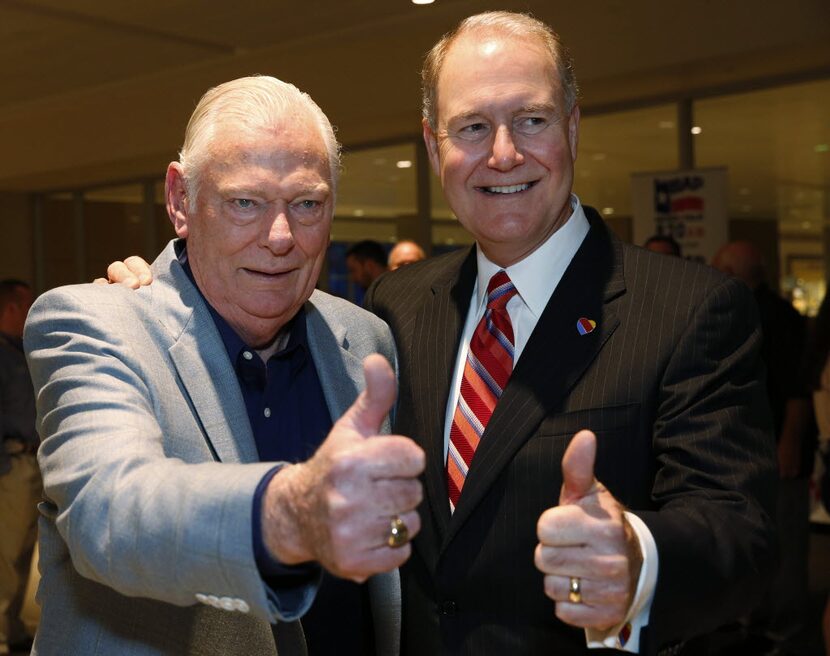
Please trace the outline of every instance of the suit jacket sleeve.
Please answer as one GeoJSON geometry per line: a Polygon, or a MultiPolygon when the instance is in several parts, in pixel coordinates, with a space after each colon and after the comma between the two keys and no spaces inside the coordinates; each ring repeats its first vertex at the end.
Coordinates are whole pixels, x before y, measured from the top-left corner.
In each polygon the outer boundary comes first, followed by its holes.
{"type": "Polygon", "coordinates": [[[772,564],[774,537],[771,517],[775,495],[774,445],[769,428],[769,413],[763,386],[763,371],[758,354],[761,339],[753,297],[744,285],[733,280],[725,280],[711,290],[695,310],[666,367],[658,397],[653,434],[656,473],[651,494],[656,510],[636,511],[652,531],[659,553],[659,576],[649,623],[649,643],[654,647],[712,629],[743,614],[760,596],[772,564]]]}
{"type": "Polygon", "coordinates": [[[43,443],[39,456],[47,499],[45,514],[56,526],[78,573],[128,596],[145,597],[182,606],[196,603],[198,594],[244,600],[255,615],[268,621],[294,619],[299,612],[280,608],[277,600],[269,599],[254,562],[251,532],[253,495],[258,482],[274,463],[219,463],[204,435],[200,422],[169,361],[166,348],[158,346],[159,320],[136,309],[140,292],[86,286],[60,289],[44,294],[32,308],[26,330],[25,343],[37,396],[38,424],[43,443]]]}

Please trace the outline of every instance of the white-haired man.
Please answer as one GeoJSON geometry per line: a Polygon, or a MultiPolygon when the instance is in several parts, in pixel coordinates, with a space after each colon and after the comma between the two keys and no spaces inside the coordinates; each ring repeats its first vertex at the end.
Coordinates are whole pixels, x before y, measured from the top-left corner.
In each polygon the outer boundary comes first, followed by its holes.
{"type": "Polygon", "coordinates": [[[338,147],[328,120],[308,96],[273,78],[252,76],[221,85],[204,95],[189,122],[179,162],[169,164],[166,182],[167,209],[178,236],[153,263],[155,284],[136,293],[119,286],[74,286],[47,292],[33,306],[24,340],[36,389],[46,503],[41,524],[42,616],[33,654],[288,654],[313,653],[370,653],[373,645],[383,654],[397,652],[396,568],[410,555],[407,537],[417,534],[423,452],[405,436],[368,437],[384,432],[395,393],[395,349],[386,325],[354,306],[314,290],[328,242],[338,168],[338,147]],[[317,593],[316,620],[299,627],[317,593]],[[345,583],[392,571],[363,586],[345,583]]]}

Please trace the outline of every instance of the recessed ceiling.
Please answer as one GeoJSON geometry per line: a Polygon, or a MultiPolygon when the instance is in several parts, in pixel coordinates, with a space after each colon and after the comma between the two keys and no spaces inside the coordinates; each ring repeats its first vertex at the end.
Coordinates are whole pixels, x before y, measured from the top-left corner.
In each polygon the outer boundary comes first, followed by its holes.
{"type": "MultiPolygon", "coordinates": [[[[159,177],[179,146],[185,122],[198,97],[213,84],[244,74],[265,73],[288,79],[310,93],[339,128],[338,136],[350,148],[339,210],[349,217],[360,209],[368,217],[413,212],[415,172],[384,168],[376,160],[412,152],[412,146],[388,146],[402,152],[360,151],[361,146],[419,137],[418,72],[424,51],[463,16],[490,8],[526,9],[555,26],[572,51],[583,90],[583,124],[576,188],[586,201],[626,215],[630,172],[677,167],[675,99],[692,96],[703,132],[695,138],[698,166],[729,166],[731,186],[730,212],[755,216],[781,216],[795,227],[815,220],[816,207],[827,207],[830,154],[819,149],[830,140],[830,83],[811,81],[830,77],[830,4],[825,0],[793,0],[787,3],[758,3],[753,0],[682,2],[678,0],[599,0],[587,3],[540,0],[496,2],[485,0],[442,0],[425,7],[403,0],[324,0],[302,3],[263,3],[258,0],[144,0],[140,2],[104,2],[100,0],[0,0],[0,59],[10,64],[0,68],[0,139],[5,149],[0,165],[0,189],[14,191],[59,190],[159,177]]],[[[436,214],[447,214],[446,206],[436,200],[436,214]]]]}

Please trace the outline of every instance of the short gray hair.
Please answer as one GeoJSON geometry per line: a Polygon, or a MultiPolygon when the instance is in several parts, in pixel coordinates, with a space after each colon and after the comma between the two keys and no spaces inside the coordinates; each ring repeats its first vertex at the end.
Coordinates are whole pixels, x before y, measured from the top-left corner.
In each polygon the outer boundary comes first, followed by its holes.
{"type": "Polygon", "coordinates": [[[179,154],[179,161],[183,169],[188,197],[195,204],[199,189],[201,172],[209,157],[209,148],[220,125],[228,124],[254,130],[274,125],[287,118],[306,115],[316,123],[327,150],[332,187],[335,193],[340,170],[340,148],[330,121],[309,95],[301,91],[295,86],[273,77],[256,75],[237,79],[219,85],[208,90],[199,101],[187,125],[184,142],[179,154]]]}
{"type": "Polygon", "coordinates": [[[558,72],[560,87],[562,91],[566,113],[570,114],[579,99],[579,88],[575,77],[572,58],[557,33],[544,23],[527,14],[502,11],[483,12],[467,18],[453,30],[444,35],[426,56],[422,72],[422,115],[432,129],[436,130],[437,108],[437,88],[438,80],[448,52],[456,41],[469,33],[496,34],[536,39],[550,55],[558,72]]]}

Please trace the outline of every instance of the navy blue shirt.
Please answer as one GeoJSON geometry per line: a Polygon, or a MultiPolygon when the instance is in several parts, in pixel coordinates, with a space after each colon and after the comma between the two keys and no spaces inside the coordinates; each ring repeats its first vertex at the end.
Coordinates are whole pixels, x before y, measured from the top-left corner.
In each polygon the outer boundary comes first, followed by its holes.
{"type": "MultiPolygon", "coordinates": [[[[216,310],[204,299],[234,367],[246,407],[260,460],[293,463],[305,461],[312,456],[332,428],[332,421],[307,340],[306,315],[303,307],[282,331],[289,336],[286,345],[264,362],[254,349],[250,348],[216,310]]],[[[367,587],[332,576],[323,570],[323,578],[312,606],[302,619],[310,656],[323,656],[336,653],[346,656],[361,656],[375,652],[367,587]]],[[[315,579],[319,574],[319,565],[284,566],[270,557],[263,543],[260,523],[254,520],[252,530],[256,563],[267,585],[274,588],[315,579]]],[[[253,518],[259,518],[263,495],[268,482],[279,470],[276,466],[258,486],[253,503],[253,518]]],[[[182,250],[178,257],[188,276],[198,289],[186,259],[186,251],[182,250]]]]}
{"type": "Polygon", "coordinates": [[[237,375],[259,455],[261,461],[303,462],[311,457],[331,430],[332,422],[320,382],[308,348],[305,311],[302,307],[292,321],[283,329],[289,332],[288,342],[285,348],[274,353],[265,364],[254,349],[249,348],[223,318],[209,306],[213,318],[237,375]]]}

